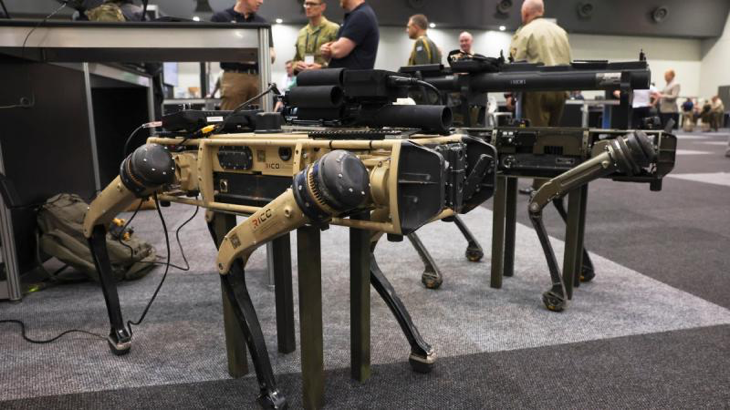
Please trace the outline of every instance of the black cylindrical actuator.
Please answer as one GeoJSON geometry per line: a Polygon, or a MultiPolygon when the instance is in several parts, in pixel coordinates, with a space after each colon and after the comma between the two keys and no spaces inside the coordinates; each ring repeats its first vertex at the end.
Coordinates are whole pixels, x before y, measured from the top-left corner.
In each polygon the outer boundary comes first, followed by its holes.
{"type": "Polygon", "coordinates": [[[325,85],[342,86],[344,69],[341,68],[337,69],[309,70],[297,74],[297,86],[320,86],[325,85]]]}
{"type": "Polygon", "coordinates": [[[342,89],[338,86],[304,86],[298,85],[287,92],[287,97],[289,104],[302,108],[306,107],[311,108],[332,108],[342,106],[344,99],[344,95],[342,89]]]}
{"type": "Polygon", "coordinates": [[[392,127],[415,128],[442,133],[447,133],[452,123],[452,114],[451,109],[445,106],[415,105],[388,105],[369,112],[363,116],[364,125],[379,127],[392,127]]]}

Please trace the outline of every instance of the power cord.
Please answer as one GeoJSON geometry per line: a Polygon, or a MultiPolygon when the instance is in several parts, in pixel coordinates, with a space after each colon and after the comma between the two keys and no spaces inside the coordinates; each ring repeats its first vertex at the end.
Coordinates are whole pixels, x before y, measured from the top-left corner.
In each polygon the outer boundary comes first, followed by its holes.
{"type": "Polygon", "coordinates": [[[126,158],[128,154],[129,145],[134,137],[140,130],[145,129],[161,127],[163,123],[160,121],[155,121],[151,122],[145,123],[135,129],[129,136],[125,142],[123,152],[122,158],[126,158]]]}
{"type": "Polygon", "coordinates": [[[51,343],[70,333],[81,333],[93,336],[102,340],[107,340],[107,337],[99,334],[78,329],[74,329],[68,330],[50,339],[44,340],[37,340],[29,338],[26,334],[26,328],[24,323],[20,320],[10,319],[0,320],[0,323],[14,323],[20,325],[23,339],[30,343],[37,344],[46,344],[51,343]]]}
{"type": "MultiPolygon", "coordinates": [[[[35,98],[30,70],[26,70],[30,90],[31,94],[31,98],[23,97],[20,98],[19,104],[0,106],[0,109],[29,108],[33,107],[35,104],[35,98]]],[[[46,17],[29,31],[23,42],[21,50],[21,61],[25,58],[26,45],[29,38],[34,31],[67,6],[67,2],[63,2],[60,7],[46,17]]]]}
{"type": "Polygon", "coordinates": [[[7,9],[3,0],[0,0],[0,7],[1,5],[6,19],[11,19],[11,17],[7,9]]]}
{"type": "MultiPolygon", "coordinates": [[[[170,245],[169,236],[166,223],[162,214],[157,194],[155,192],[154,197],[156,206],[164,232],[167,251],[167,262],[163,264],[166,266],[165,271],[153,295],[148,302],[143,312],[137,321],[127,321],[127,326],[132,336],[132,326],[139,326],[143,321],[156,298],[161,288],[164,283],[170,267],[171,252],[170,245]]],[[[65,331],[58,335],[50,339],[44,340],[37,340],[27,337],[24,322],[20,320],[12,319],[2,319],[0,323],[14,323],[21,326],[22,334],[23,339],[34,344],[46,344],[51,343],[70,333],[81,333],[93,336],[106,341],[108,337],[98,334],[79,329],[73,329],[65,331]]],[[[192,219],[197,214],[198,210],[196,207],[195,214],[179,227],[176,233],[179,245],[179,230],[192,219]]],[[[130,220],[134,217],[141,207],[141,202],[130,220]]],[[[182,255],[187,265],[187,259],[182,255]]]]}
{"type": "Polygon", "coordinates": [[[138,326],[142,323],[158,294],[161,288],[164,283],[170,267],[171,252],[168,232],[164,218],[162,214],[157,193],[154,193],[154,199],[165,237],[167,252],[167,261],[164,274],[157,287],[153,295],[139,318],[136,322],[130,320],[126,323],[131,337],[133,335],[132,326],[138,326]]]}

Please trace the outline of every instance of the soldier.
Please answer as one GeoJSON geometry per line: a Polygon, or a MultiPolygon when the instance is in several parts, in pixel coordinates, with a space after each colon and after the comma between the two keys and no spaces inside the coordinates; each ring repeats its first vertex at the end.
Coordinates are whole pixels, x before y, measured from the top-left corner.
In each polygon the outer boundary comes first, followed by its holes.
{"type": "Polygon", "coordinates": [[[322,45],[336,40],[339,28],[338,24],[331,22],[325,18],[323,14],[327,6],[324,0],[306,0],[303,4],[307,18],[309,19],[309,24],[300,30],[295,47],[296,53],[293,59],[295,73],[311,69],[319,69],[328,67],[329,59],[324,57],[321,50],[322,45]]]}
{"type": "Polygon", "coordinates": [[[432,64],[440,64],[442,59],[441,52],[435,43],[427,37],[428,21],[426,16],[422,14],[417,14],[410,17],[407,26],[407,33],[410,39],[415,40],[414,45],[408,63],[409,66],[415,65],[432,64]]]}
{"type": "MultiPolygon", "coordinates": [[[[544,4],[542,0],[524,0],[521,11],[523,25],[514,35],[511,45],[511,56],[516,61],[526,61],[530,63],[541,63],[546,66],[567,65],[571,63],[571,52],[567,32],[556,24],[543,18],[544,12],[544,4]]],[[[558,126],[562,115],[567,94],[566,92],[531,92],[522,94],[522,117],[530,121],[531,126],[558,126]]],[[[537,180],[533,184],[533,188],[523,189],[519,191],[524,194],[529,194],[541,185],[537,180]]]]}

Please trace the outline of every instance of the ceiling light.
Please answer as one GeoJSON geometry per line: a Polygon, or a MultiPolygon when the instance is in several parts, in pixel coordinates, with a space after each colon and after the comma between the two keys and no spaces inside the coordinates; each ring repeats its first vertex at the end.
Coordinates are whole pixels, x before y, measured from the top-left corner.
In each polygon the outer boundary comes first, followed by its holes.
{"type": "Polygon", "coordinates": [[[274,21],[278,24],[282,24],[283,23],[283,19],[279,18],[278,18],[274,21]]]}
{"type": "Polygon", "coordinates": [[[436,26],[436,24],[434,23],[430,23],[429,26],[431,28],[435,28],[436,26]]]}
{"type": "Polygon", "coordinates": [[[199,22],[201,20],[199,16],[194,16],[193,19],[193,21],[199,22]]]}
{"type": "Polygon", "coordinates": [[[502,26],[504,25],[500,26],[499,25],[499,29],[500,31],[504,31],[506,30],[506,26],[502,26]]]}

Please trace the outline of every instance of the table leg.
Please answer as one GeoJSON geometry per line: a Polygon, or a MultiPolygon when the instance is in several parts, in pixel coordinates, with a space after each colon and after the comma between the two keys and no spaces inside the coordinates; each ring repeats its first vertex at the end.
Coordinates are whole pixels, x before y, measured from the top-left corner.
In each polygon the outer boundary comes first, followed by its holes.
{"type": "Polygon", "coordinates": [[[512,277],[514,274],[514,259],[515,251],[516,229],[516,218],[517,186],[518,178],[507,178],[506,185],[505,223],[504,246],[503,275],[506,277],[512,277]]]}
{"type": "Polygon", "coordinates": [[[501,288],[502,284],[504,255],[505,239],[506,186],[508,178],[503,176],[497,176],[494,196],[493,217],[492,257],[491,274],[490,286],[493,288],[501,288]]]}

